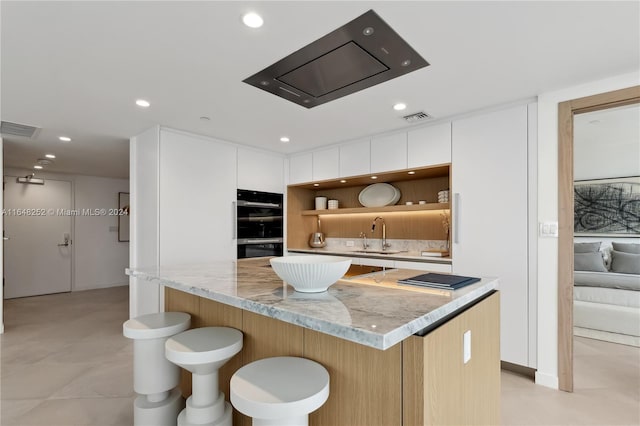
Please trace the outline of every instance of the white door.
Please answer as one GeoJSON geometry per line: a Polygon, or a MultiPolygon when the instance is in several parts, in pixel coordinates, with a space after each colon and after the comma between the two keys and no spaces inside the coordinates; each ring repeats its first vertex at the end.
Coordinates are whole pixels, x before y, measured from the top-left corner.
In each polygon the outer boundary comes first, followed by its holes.
{"type": "Polygon", "coordinates": [[[10,238],[4,241],[4,263],[5,285],[4,295],[6,299],[71,291],[71,227],[72,215],[62,213],[72,209],[71,182],[66,181],[46,180],[44,185],[17,183],[16,177],[5,177],[4,198],[4,223],[5,237],[10,238]],[[68,245],[64,245],[66,237],[68,245]]]}

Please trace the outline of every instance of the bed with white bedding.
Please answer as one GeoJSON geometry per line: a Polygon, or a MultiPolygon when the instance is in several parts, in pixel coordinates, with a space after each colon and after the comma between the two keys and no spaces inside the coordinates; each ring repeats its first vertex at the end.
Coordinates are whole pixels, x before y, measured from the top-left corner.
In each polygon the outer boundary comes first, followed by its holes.
{"type": "Polygon", "coordinates": [[[609,253],[600,251],[600,244],[589,243],[590,247],[585,243],[574,245],[575,256],[574,289],[574,334],[580,336],[640,347],[640,273],[635,273],[640,266],[640,244],[614,244],[609,253]]]}

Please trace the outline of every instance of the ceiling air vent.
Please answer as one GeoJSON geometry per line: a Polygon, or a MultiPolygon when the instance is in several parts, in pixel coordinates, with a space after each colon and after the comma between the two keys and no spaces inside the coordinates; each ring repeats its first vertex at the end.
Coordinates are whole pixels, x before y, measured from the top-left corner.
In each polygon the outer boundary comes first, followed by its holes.
{"type": "Polygon", "coordinates": [[[424,112],[419,112],[414,114],[408,115],[403,117],[407,122],[412,123],[425,120],[432,118],[431,116],[424,112]]]}
{"type": "Polygon", "coordinates": [[[0,127],[0,133],[3,135],[10,135],[23,137],[28,138],[33,138],[37,133],[39,129],[36,127],[15,123],[4,121],[2,121],[0,127]]]}

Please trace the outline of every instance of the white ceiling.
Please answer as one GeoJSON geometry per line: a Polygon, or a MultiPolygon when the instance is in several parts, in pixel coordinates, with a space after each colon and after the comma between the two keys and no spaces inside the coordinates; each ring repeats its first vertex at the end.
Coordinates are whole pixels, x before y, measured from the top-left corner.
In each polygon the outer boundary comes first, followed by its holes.
{"type": "Polygon", "coordinates": [[[408,126],[400,116],[424,110],[437,119],[534,96],[547,91],[640,69],[640,2],[600,2],[430,2],[426,1],[284,2],[1,2],[1,106],[2,120],[37,126],[43,129],[35,140],[5,137],[5,166],[29,167],[47,151],[53,151],[59,159],[46,170],[119,177],[128,176],[128,139],[156,123],[286,154],[408,126]],[[242,83],[242,80],[372,8],[432,65],[431,66],[309,110],[242,83]],[[259,12],[266,22],[261,29],[250,29],[241,24],[241,14],[251,10],[259,12]],[[145,111],[133,105],[136,98],[148,99],[152,105],[145,111]],[[408,105],[407,111],[395,112],[391,106],[400,100],[408,105]],[[62,133],[74,139],[64,146],[56,138],[62,133]],[[284,134],[292,139],[287,145],[278,141],[284,134]],[[198,119],[203,115],[212,118],[207,122],[198,119]]]}

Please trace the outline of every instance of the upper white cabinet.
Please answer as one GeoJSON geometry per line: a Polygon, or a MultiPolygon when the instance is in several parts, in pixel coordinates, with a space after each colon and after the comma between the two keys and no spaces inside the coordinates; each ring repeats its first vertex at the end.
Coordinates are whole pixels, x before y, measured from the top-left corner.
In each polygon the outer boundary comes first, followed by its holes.
{"type": "Polygon", "coordinates": [[[308,152],[307,153],[299,154],[291,156],[289,160],[289,184],[295,184],[313,181],[313,175],[312,171],[313,165],[313,157],[312,153],[308,152]]]}
{"type": "Polygon", "coordinates": [[[320,150],[312,152],[312,175],[314,181],[333,179],[337,178],[339,175],[339,151],[338,147],[334,147],[320,150]]]}
{"type": "Polygon", "coordinates": [[[267,192],[284,193],[284,157],[252,149],[239,147],[238,150],[238,169],[237,188],[267,192]]]}
{"type": "Polygon", "coordinates": [[[407,141],[408,163],[408,168],[413,168],[450,163],[451,161],[451,123],[448,122],[414,130],[408,132],[407,141]]]}
{"type": "Polygon", "coordinates": [[[233,232],[235,225],[233,206],[237,191],[235,179],[227,178],[236,176],[236,146],[205,138],[162,129],[160,134],[159,177],[159,232],[160,264],[165,265],[235,259],[236,249],[233,232]]]}
{"type": "Polygon", "coordinates": [[[363,139],[340,146],[339,151],[339,177],[347,177],[352,176],[365,175],[370,173],[370,139],[363,139]]]}
{"type": "Polygon", "coordinates": [[[407,133],[399,133],[390,135],[372,138],[371,141],[371,162],[370,173],[376,173],[388,171],[407,169],[407,133]]]}
{"type": "Polygon", "coordinates": [[[533,366],[534,361],[529,359],[529,342],[528,275],[528,118],[527,104],[458,120],[453,122],[452,161],[453,239],[453,272],[462,275],[496,277],[500,279],[501,303],[501,360],[525,366],[533,366]]]}

